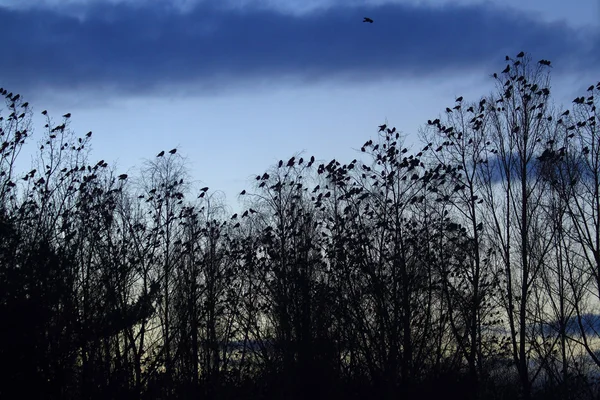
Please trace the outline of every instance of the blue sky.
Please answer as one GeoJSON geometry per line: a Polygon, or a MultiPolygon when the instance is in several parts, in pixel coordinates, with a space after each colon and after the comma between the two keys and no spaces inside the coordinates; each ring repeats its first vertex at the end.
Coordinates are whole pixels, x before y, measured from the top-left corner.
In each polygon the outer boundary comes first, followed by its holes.
{"type": "MultiPolygon", "coordinates": [[[[0,86],[22,94],[32,104],[37,115],[46,108],[58,121],[63,113],[72,112],[71,128],[80,134],[93,130],[93,159],[117,160],[120,171],[127,172],[161,150],[175,147],[189,159],[193,177],[213,190],[224,190],[230,206],[237,208],[237,193],[250,185],[249,178],[299,151],[326,160],[333,158],[351,160],[362,143],[376,135],[377,126],[386,120],[408,136],[409,144],[416,140],[419,127],[439,114],[460,95],[473,101],[493,89],[489,75],[504,68],[504,55],[527,51],[535,58],[552,59],[555,98],[566,105],[586,87],[600,79],[600,0],[544,0],[463,1],[239,0],[13,0],[0,0],[0,33],[4,39],[0,67],[0,86]],[[376,21],[372,24],[361,23],[365,15],[376,21]]],[[[36,126],[43,127],[43,121],[36,116],[36,126]]]]}

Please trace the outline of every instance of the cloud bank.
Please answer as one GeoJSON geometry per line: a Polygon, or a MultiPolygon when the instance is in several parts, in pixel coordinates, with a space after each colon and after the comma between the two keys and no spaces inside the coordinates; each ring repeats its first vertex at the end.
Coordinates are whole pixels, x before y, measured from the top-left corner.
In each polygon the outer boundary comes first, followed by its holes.
{"type": "Polygon", "coordinates": [[[269,8],[256,6],[220,7],[212,3],[193,3],[184,10],[160,1],[145,3],[82,3],[74,5],[70,12],[52,7],[14,9],[0,6],[0,35],[5,38],[0,59],[0,85],[17,91],[58,90],[109,90],[121,94],[155,94],[166,88],[192,86],[218,91],[258,82],[265,84],[287,78],[307,82],[345,80],[354,82],[401,78],[423,78],[428,76],[486,69],[490,72],[503,68],[503,56],[524,50],[568,67],[573,72],[590,72],[600,63],[600,41],[597,32],[585,33],[575,31],[563,24],[546,24],[526,16],[499,10],[489,5],[427,7],[410,5],[388,4],[377,6],[331,7],[300,15],[285,14],[269,8]],[[364,15],[373,18],[374,24],[362,23],[364,15]]]}

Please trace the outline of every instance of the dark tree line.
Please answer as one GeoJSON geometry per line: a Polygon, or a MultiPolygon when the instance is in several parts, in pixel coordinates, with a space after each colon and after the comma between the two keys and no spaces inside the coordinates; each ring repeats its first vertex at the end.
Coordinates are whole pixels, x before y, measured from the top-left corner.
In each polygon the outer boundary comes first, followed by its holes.
{"type": "Polygon", "coordinates": [[[33,169],[24,175],[14,167],[23,145],[32,136],[31,107],[19,96],[0,88],[5,100],[0,126],[0,398],[88,399],[233,398],[263,399],[394,398],[597,398],[600,356],[596,348],[600,333],[600,141],[598,105],[600,81],[574,100],[570,110],[559,110],[552,102],[548,60],[534,61],[521,52],[493,77],[498,85],[492,93],[472,102],[461,98],[422,128],[417,152],[404,148],[404,136],[393,127],[381,125],[375,138],[365,142],[355,160],[323,162],[297,154],[255,177],[252,187],[239,193],[245,207],[239,214],[229,215],[223,201],[208,189],[191,186],[185,161],[174,149],[147,162],[136,177],[118,173],[103,160],[91,161],[88,150],[92,134],[78,136],[69,129],[70,113],[56,122],[44,111],[46,120],[33,169]]]}

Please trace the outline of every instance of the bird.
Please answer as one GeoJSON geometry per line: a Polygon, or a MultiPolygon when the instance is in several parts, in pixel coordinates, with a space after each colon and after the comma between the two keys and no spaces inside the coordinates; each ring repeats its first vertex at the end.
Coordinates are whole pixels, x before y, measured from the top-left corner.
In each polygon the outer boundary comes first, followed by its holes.
{"type": "Polygon", "coordinates": [[[549,66],[551,66],[551,62],[547,60],[543,59],[538,62],[538,63],[542,65],[549,66]]]}
{"type": "Polygon", "coordinates": [[[508,73],[510,71],[510,67],[508,64],[506,67],[502,72],[503,73],[508,73]]]}
{"type": "Polygon", "coordinates": [[[239,194],[241,195],[245,195],[246,194],[246,190],[241,190],[243,191],[239,194]]]}
{"type": "Polygon", "coordinates": [[[373,20],[371,18],[365,17],[364,18],[363,22],[373,23],[373,20]]]}
{"type": "Polygon", "coordinates": [[[463,100],[463,96],[461,96],[455,99],[457,100],[454,101],[458,102],[461,102],[463,100]]]}
{"type": "Polygon", "coordinates": [[[593,91],[594,89],[594,85],[592,85],[586,90],[589,91],[593,91]]]}
{"type": "Polygon", "coordinates": [[[129,176],[126,174],[122,174],[120,175],[119,176],[119,180],[123,180],[127,178],[129,176]]]}
{"type": "Polygon", "coordinates": [[[62,116],[65,118],[70,118],[71,117],[71,113],[67,113],[62,116]]]}
{"type": "Polygon", "coordinates": [[[160,157],[164,156],[165,152],[163,151],[162,151],[155,157],[160,157]]]}
{"type": "Polygon", "coordinates": [[[26,102],[21,105],[22,108],[27,108],[29,104],[30,103],[26,102]]]}
{"type": "Polygon", "coordinates": [[[519,58],[520,58],[524,57],[525,53],[522,51],[516,56],[519,58]]]}
{"type": "Polygon", "coordinates": [[[43,110],[41,114],[43,115],[47,115],[47,110],[43,110]]]}
{"type": "Polygon", "coordinates": [[[174,149],[170,150],[169,153],[170,154],[175,154],[177,150],[175,147],[174,149]]]}
{"type": "Polygon", "coordinates": [[[208,191],[209,188],[208,187],[204,187],[200,189],[203,193],[204,192],[208,191]]]}
{"type": "Polygon", "coordinates": [[[86,135],[86,137],[89,137],[87,138],[91,137],[92,133],[90,130],[86,135]]]}

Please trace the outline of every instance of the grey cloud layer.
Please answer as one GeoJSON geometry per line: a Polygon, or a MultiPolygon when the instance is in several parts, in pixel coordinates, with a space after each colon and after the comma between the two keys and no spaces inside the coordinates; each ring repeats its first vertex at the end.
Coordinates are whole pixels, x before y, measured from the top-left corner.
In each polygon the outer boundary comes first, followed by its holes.
{"type": "Polygon", "coordinates": [[[154,6],[142,6],[94,4],[82,9],[86,18],[76,18],[48,9],[11,10],[0,7],[0,34],[4,38],[0,66],[0,85],[10,86],[12,90],[35,90],[39,88],[70,88],[93,89],[114,86],[119,92],[140,93],[171,85],[181,85],[190,82],[228,86],[258,78],[267,79],[289,76],[310,80],[334,79],[342,76],[354,80],[412,76],[417,77],[472,68],[490,67],[495,70],[501,67],[503,53],[515,54],[521,50],[533,52],[534,56],[556,61],[570,60],[571,68],[589,70],[600,61],[600,46],[597,34],[585,43],[576,37],[576,33],[562,24],[547,25],[516,14],[504,13],[486,6],[449,6],[434,8],[393,5],[374,7],[333,8],[301,16],[284,15],[272,10],[246,7],[238,11],[221,9],[201,3],[188,12],[182,13],[154,3],[154,6]],[[361,23],[364,15],[376,20],[373,24],[361,23]]]}

